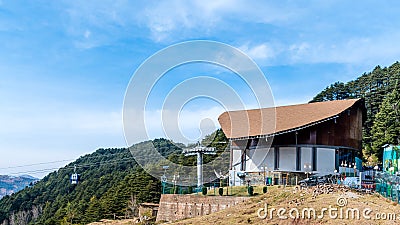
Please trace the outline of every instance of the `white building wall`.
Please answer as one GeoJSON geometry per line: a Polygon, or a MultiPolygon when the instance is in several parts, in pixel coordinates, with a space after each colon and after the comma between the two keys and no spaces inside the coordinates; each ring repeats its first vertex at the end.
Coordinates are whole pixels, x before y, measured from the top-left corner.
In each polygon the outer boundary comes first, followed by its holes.
{"type": "MultiPolygon", "coordinates": [[[[269,170],[274,170],[274,148],[261,147],[251,150],[247,150],[246,159],[247,159],[245,172],[259,172],[264,171],[262,167],[266,165],[269,170]]],[[[329,148],[317,148],[317,171],[313,171],[314,173],[325,174],[331,174],[335,169],[335,149],[329,148]]],[[[296,172],[296,147],[279,147],[279,171],[291,171],[296,172]]],[[[302,172],[305,172],[304,168],[304,164],[308,163],[312,164],[312,147],[301,147],[301,163],[300,167],[302,172]]],[[[237,149],[233,149],[233,163],[235,171],[240,171],[241,165],[241,150],[237,149]]]]}
{"type": "Polygon", "coordinates": [[[264,161],[263,166],[267,166],[267,170],[272,171],[274,170],[274,159],[275,153],[274,155],[274,150],[273,148],[269,148],[269,151],[264,161]]]}
{"type": "Polygon", "coordinates": [[[300,164],[301,171],[305,172],[305,170],[304,166],[306,163],[312,165],[312,148],[308,147],[301,147],[301,166],[300,164]]]}
{"type": "Polygon", "coordinates": [[[284,171],[296,171],[296,147],[280,147],[279,150],[279,170],[284,171]]]}
{"type": "Polygon", "coordinates": [[[274,150],[269,148],[256,148],[258,149],[248,150],[248,154],[249,160],[247,161],[246,168],[246,172],[259,172],[265,170],[261,167],[267,166],[269,169],[273,170],[274,160],[274,150]]]}
{"type": "Polygon", "coordinates": [[[258,171],[257,169],[257,165],[259,165],[262,159],[258,159],[264,157],[265,157],[265,153],[261,151],[258,149],[250,149],[252,150],[247,150],[246,160],[247,158],[246,165],[246,172],[254,172],[258,171]]]}
{"type": "Polygon", "coordinates": [[[241,150],[233,150],[233,160],[232,164],[234,168],[233,169],[237,171],[240,171],[241,165],[241,150]]]}
{"type": "Polygon", "coordinates": [[[335,149],[325,148],[317,148],[317,172],[320,174],[318,175],[331,174],[334,172],[335,168],[335,149]]]}

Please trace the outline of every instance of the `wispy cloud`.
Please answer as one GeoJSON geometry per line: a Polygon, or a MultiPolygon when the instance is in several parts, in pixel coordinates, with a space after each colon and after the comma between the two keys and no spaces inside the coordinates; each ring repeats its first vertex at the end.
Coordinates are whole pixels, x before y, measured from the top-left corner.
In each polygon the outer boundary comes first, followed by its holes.
{"type": "Polygon", "coordinates": [[[240,23],[248,21],[257,22],[262,24],[281,23],[299,16],[297,9],[278,4],[274,4],[265,2],[261,2],[234,0],[212,1],[205,2],[203,1],[181,1],[178,0],[174,1],[162,2],[158,4],[149,6],[142,12],[140,21],[146,25],[151,30],[152,38],[156,41],[170,41],[176,39],[181,39],[182,37],[191,38],[194,33],[201,32],[207,34],[215,33],[215,31],[223,30],[227,27],[235,26],[240,21],[240,23]]]}
{"type": "MultiPolygon", "coordinates": [[[[3,167],[8,167],[24,165],[41,162],[50,162],[77,158],[84,153],[89,153],[101,147],[122,147],[126,146],[123,135],[121,116],[121,112],[104,112],[96,110],[91,111],[77,110],[62,111],[50,113],[43,112],[39,113],[32,113],[30,108],[26,113],[22,115],[18,112],[13,114],[1,114],[0,119],[2,126],[0,133],[1,152],[5,157],[0,158],[0,164],[3,167]],[[10,158],[17,159],[19,160],[10,160],[10,158]]],[[[69,162],[64,161],[63,162],[39,166],[34,166],[0,170],[0,174],[17,173],[31,174],[35,176],[42,177],[51,171],[50,169],[60,167],[69,162]],[[41,173],[31,172],[42,169],[47,169],[41,173]]]]}
{"type": "Polygon", "coordinates": [[[20,113],[10,114],[3,114],[0,119],[1,125],[9,129],[0,130],[1,135],[29,135],[33,133],[53,132],[57,133],[82,135],[83,134],[89,134],[93,135],[101,133],[106,134],[104,133],[110,134],[121,133],[122,129],[122,124],[121,120],[122,116],[120,112],[105,112],[93,111],[71,110],[67,112],[58,111],[51,114],[29,114],[29,113],[22,115],[20,113]]]}
{"type": "Polygon", "coordinates": [[[250,47],[249,44],[246,44],[239,47],[239,49],[243,51],[245,53],[250,57],[255,60],[264,60],[274,58],[276,53],[274,51],[270,46],[270,45],[266,43],[261,43],[263,44],[255,45],[250,47]]]}
{"type": "Polygon", "coordinates": [[[189,143],[193,143],[199,140],[219,127],[218,116],[226,110],[220,107],[212,107],[212,108],[201,110],[184,110],[180,111],[162,110],[146,111],[146,126],[149,138],[163,137],[167,137],[178,142],[189,143]]]}
{"type": "Polygon", "coordinates": [[[140,10],[140,6],[136,6],[125,1],[106,1],[100,2],[88,0],[89,1],[81,1],[72,3],[66,0],[63,5],[59,9],[64,16],[62,18],[62,28],[65,32],[72,40],[74,45],[78,48],[88,49],[111,44],[123,37],[132,37],[139,33],[136,27],[136,16],[140,10]],[[126,31],[131,31],[127,33],[126,31]]]}
{"type": "MultiPolygon", "coordinates": [[[[24,162],[46,160],[60,156],[69,158],[91,151],[96,147],[124,145],[120,112],[124,90],[132,73],[142,61],[155,52],[171,44],[194,39],[209,39],[223,42],[237,47],[254,59],[269,79],[278,105],[304,102],[335,80],[349,80],[379,64],[386,66],[400,59],[399,30],[400,22],[397,2],[377,4],[367,0],[361,4],[350,1],[248,1],[244,0],[184,1],[179,0],[165,1],[142,1],[112,0],[60,1],[43,4],[18,1],[0,1],[0,104],[3,108],[0,112],[0,143],[6,155],[0,164],[7,164],[9,159],[24,155],[24,162]]],[[[171,127],[173,134],[181,130],[192,138],[199,134],[202,118],[211,118],[203,126],[210,128],[217,124],[215,118],[222,110],[207,106],[209,111],[203,108],[187,110],[181,115],[179,128],[171,127]]],[[[158,107],[149,107],[149,124],[154,137],[162,134],[158,127],[160,121],[158,107]]],[[[212,55],[224,63],[247,69],[242,60],[218,52],[212,55]]],[[[252,95],[246,93],[247,87],[235,79],[227,79],[235,91],[244,93],[243,98],[252,103],[252,95]]],[[[188,77],[192,74],[211,74],[209,69],[199,67],[188,71],[182,70],[177,76],[188,77]]],[[[207,84],[203,89],[214,89],[229,99],[233,96],[226,91],[207,84]]],[[[164,116],[171,118],[177,111],[167,109],[164,116]]],[[[257,86],[252,90],[266,90],[257,78],[257,86]]],[[[168,87],[174,82],[171,78],[162,88],[168,87]]],[[[194,89],[189,87],[186,93],[192,94],[194,89]]],[[[229,77],[224,72],[220,77],[229,77]]]]}
{"type": "Polygon", "coordinates": [[[86,30],[84,33],[84,36],[86,39],[90,37],[91,35],[91,34],[90,30],[86,30]]]}
{"type": "Polygon", "coordinates": [[[393,45],[393,43],[400,38],[400,32],[396,31],[389,34],[380,34],[373,37],[355,37],[339,42],[317,42],[313,43],[307,42],[296,43],[291,45],[286,51],[286,53],[289,58],[291,64],[301,63],[335,63],[358,64],[369,64],[373,63],[378,64],[389,64],[400,57],[400,45],[393,45]]]}

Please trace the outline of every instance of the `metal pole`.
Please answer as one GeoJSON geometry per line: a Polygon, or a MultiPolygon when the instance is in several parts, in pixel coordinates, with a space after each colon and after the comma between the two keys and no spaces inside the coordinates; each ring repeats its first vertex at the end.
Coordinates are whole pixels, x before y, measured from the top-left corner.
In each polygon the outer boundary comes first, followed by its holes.
{"type": "MultiPolygon", "coordinates": [[[[236,180],[235,182],[236,172],[235,167],[233,167],[233,182],[232,186],[236,186],[236,182],[235,184],[236,180]]],[[[233,195],[233,191],[231,191],[232,196],[233,195]]]]}
{"type": "Polygon", "coordinates": [[[216,195],[215,186],[215,180],[213,181],[214,191],[214,197],[216,195]]]}
{"type": "Polygon", "coordinates": [[[197,183],[198,188],[202,188],[201,187],[203,183],[203,179],[202,166],[202,153],[198,152],[197,153],[197,180],[198,178],[197,183]]]}
{"type": "Polygon", "coordinates": [[[233,185],[231,185],[231,195],[233,195],[232,189],[233,187],[233,185]]]}
{"type": "Polygon", "coordinates": [[[264,187],[267,183],[266,174],[266,168],[264,165],[263,169],[264,167],[264,187]]]}
{"type": "Polygon", "coordinates": [[[210,178],[209,186],[210,191],[211,190],[211,186],[212,178],[210,175],[209,180],[210,178]]]}
{"type": "Polygon", "coordinates": [[[229,194],[229,175],[226,183],[227,187],[226,185],[227,189],[227,197],[229,194]]]}

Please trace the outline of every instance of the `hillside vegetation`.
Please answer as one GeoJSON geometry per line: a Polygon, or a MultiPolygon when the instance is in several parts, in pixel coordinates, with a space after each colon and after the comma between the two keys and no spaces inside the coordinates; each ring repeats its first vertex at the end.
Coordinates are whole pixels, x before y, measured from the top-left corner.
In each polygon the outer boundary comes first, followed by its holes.
{"type": "MultiPolygon", "coordinates": [[[[48,175],[34,185],[0,200],[0,223],[6,224],[11,223],[25,224],[29,221],[33,224],[61,224],[65,223],[84,224],[96,221],[102,218],[109,218],[129,216],[133,212],[131,208],[134,203],[147,202],[158,203],[160,195],[161,186],[159,181],[145,172],[135,161],[127,148],[115,148],[111,149],[99,149],[93,153],[81,157],[74,162],[48,175]],[[69,179],[75,164],[82,181],[77,185],[71,185],[69,179]]],[[[182,150],[166,139],[157,139],[152,142],[162,153],[171,154],[182,150]]],[[[147,143],[138,143],[139,147],[147,143]]]]}
{"type": "Polygon", "coordinates": [[[398,91],[400,88],[400,63],[396,62],[390,66],[382,68],[378,66],[371,72],[363,74],[356,79],[345,83],[341,82],[337,82],[327,87],[313,98],[311,102],[338,100],[353,98],[363,98],[365,101],[366,111],[366,115],[363,134],[363,151],[364,159],[372,165],[382,160],[382,145],[387,144],[400,145],[400,96],[398,91]]]}
{"type": "MultiPolygon", "coordinates": [[[[179,170],[181,165],[196,165],[196,156],[183,156],[181,149],[188,146],[165,139],[156,139],[136,144],[128,148],[99,149],[93,153],[81,157],[75,161],[55,172],[49,174],[33,185],[0,200],[0,224],[4,225],[13,224],[86,224],[104,219],[131,218],[137,214],[137,207],[139,203],[146,202],[158,203],[162,190],[160,180],[150,175],[137,163],[132,155],[132,151],[141,151],[140,160],[151,162],[145,165],[147,171],[151,171],[155,173],[163,173],[162,167],[166,161],[152,161],[155,152],[149,150],[154,148],[163,156],[178,165],[177,169],[170,168],[168,174],[170,183],[172,177],[179,170]],[[77,185],[70,184],[70,177],[76,165],[76,172],[80,174],[81,180],[77,185]]],[[[203,158],[205,162],[212,161],[225,150],[228,141],[220,129],[204,138],[203,142],[218,149],[218,155],[208,155],[203,158]]],[[[189,174],[180,173],[182,178],[190,176],[195,180],[196,170],[194,166],[189,174]]]]}

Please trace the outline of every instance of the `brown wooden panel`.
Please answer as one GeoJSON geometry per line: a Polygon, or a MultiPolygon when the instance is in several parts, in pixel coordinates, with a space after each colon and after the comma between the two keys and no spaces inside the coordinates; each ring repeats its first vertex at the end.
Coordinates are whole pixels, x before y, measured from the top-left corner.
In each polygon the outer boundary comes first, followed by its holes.
{"type": "MultiPolygon", "coordinates": [[[[341,113],[337,119],[333,119],[317,125],[307,128],[298,131],[297,140],[297,144],[305,144],[339,146],[349,147],[361,150],[363,114],[363,111],[360,105],[355,105],[355,106],[341,113]]],[[[294,145],[296,142],[296,137],[295,132],[279,135],[274,138],[273,145],[294,145]]]]}

